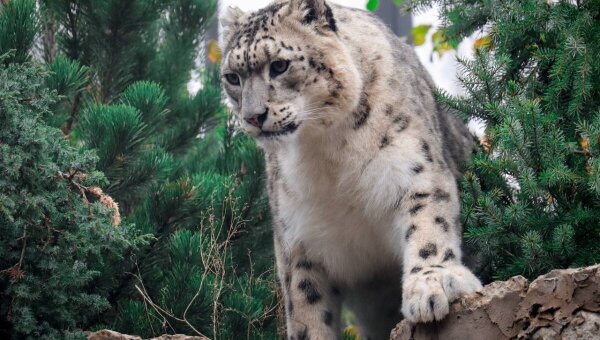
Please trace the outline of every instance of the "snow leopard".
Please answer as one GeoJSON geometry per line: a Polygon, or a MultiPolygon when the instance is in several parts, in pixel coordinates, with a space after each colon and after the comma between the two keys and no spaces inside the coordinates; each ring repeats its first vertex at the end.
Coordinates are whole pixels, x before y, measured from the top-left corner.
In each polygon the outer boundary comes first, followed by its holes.
{"type": "Polygon", "coordinates": [[[245,12],[231,6],[221,21],[223,30],[221,73],[223,88],[243,131],[252,136],[264,151],[267,176],[267,190],[272,214],[276,267],[283,298],[288,339],[340,339],[342,322],[341,306],[351,310],[363,339],[388,339],[391,330],[403,317],[413,323],[442,320],[449,312],[450,302],[481,288],[480,280],[462,263],[460,201],[457,182],[463,165],[469,158],[475,143],[464,122],[439,105],[433,94],[434,84],[411,47],[393,34],[382,22],[369,12],[337,5],[321,0],[277,0],[259,11],[245,12]]]}

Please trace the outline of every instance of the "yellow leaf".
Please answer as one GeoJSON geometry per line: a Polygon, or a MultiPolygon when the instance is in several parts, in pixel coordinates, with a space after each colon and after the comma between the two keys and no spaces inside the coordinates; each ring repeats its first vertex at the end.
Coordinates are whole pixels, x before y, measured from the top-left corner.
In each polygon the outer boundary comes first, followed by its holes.
{"type": "Polygon", "coordinates": [[[485,152],[488,154],[490,154],[491,150],[491,144],[488,136],[486,135],[484,135],[481,140],[481,143],[485,152]]]}
{"type": "Polygon", "coordinates": [[[474,48],[477,50],[479,50],[483,48],[489,49],[492,45],[492,40],[490,36],[488,35],[487,35],[477,39],[476,40],[474,43],[474,48]]]}
{"type": "Polygon", "coordinates": [[[432,35],[433,49],[434,52],[437,52],[440,57],[446,52],[454,49],[448,40],[443,31],[444,30],[438,30],[432,35]]]}
{"type": "Polygon", "coordinates": [[[590,153],[589,146],[589,139],[584,137],[579,140],[580,145],[585,153],[588,154],[590,153]]]}
{"type": "Polygon", "coordinates": [[[360,334],[360,333],[357,326],[353,325],[350,325],[344,329],[344,334],[345,338],[351,338],[349,339],[359,340],[361,339],[360,334]]]}
{"type": "Polygon", "coordinates": [[[428,32],[431,27],[431,25],[427,25],[423,24],[424,25],[419,25],[412,28],[412,33],[413,39],[415,46],[421,46],[425,41],[426,36],[428,32]]]}
{"type": "Polygon", "coordinates": [[[208,59],[213,63],[218,64],[221,62],[222,54],[217,42],[218,41],[212,40],[208,42],[208,48],[207,53],[208,59]]]}

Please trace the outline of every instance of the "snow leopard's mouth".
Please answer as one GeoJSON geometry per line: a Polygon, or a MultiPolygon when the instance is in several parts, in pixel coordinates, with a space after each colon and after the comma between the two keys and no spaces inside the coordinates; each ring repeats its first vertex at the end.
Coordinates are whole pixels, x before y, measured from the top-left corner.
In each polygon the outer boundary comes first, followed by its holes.
{"type": "Polygon", "coordinates": [[[278,137],[290,134],[297,130],[300,124],[297,124],[293,122],[291,122],[278,131],[261,131],[259,137],[272,138],[278,137]]]}

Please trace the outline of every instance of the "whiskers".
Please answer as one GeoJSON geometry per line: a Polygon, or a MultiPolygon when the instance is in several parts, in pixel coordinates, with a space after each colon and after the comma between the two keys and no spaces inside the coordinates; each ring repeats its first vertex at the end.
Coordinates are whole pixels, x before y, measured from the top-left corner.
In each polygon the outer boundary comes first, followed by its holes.
{"type": "Polygon", "coordinates": [[[323,106],[321,105],[307,105],[302,112],[302,118],[298,117],[298,122],[302,122],[320,120],[329,117],[329,113],[323,112],[323,106]]]}
{"type": "Polygon", "coordinates": [[[311,115],[313,116],[304,117],[296,121],[301,122],[316,121],[325,119],[329,116],[327,115],[311,115]]]}

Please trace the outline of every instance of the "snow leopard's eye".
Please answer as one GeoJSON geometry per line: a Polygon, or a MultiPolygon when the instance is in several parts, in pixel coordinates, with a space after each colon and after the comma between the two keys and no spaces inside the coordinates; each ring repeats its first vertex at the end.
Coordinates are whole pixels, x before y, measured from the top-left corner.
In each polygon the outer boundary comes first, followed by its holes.
{"type": "Polygon", "coordinates": [[[288,69],[289,65],[289,61],[283,60],[279,60],[271,63],[270,68],[270,77],[273,78],[277,77],[278,75],[282,74],[288,69]]]}
{"type": "Polygon", "coordinates": [[[227,73],[229,74],[225,74],[225,79],[228,80],[226,81],[232,85],[237,86],[241,85],[240,84],[240,79],[238,75],[234,73],[227,73]]]}

